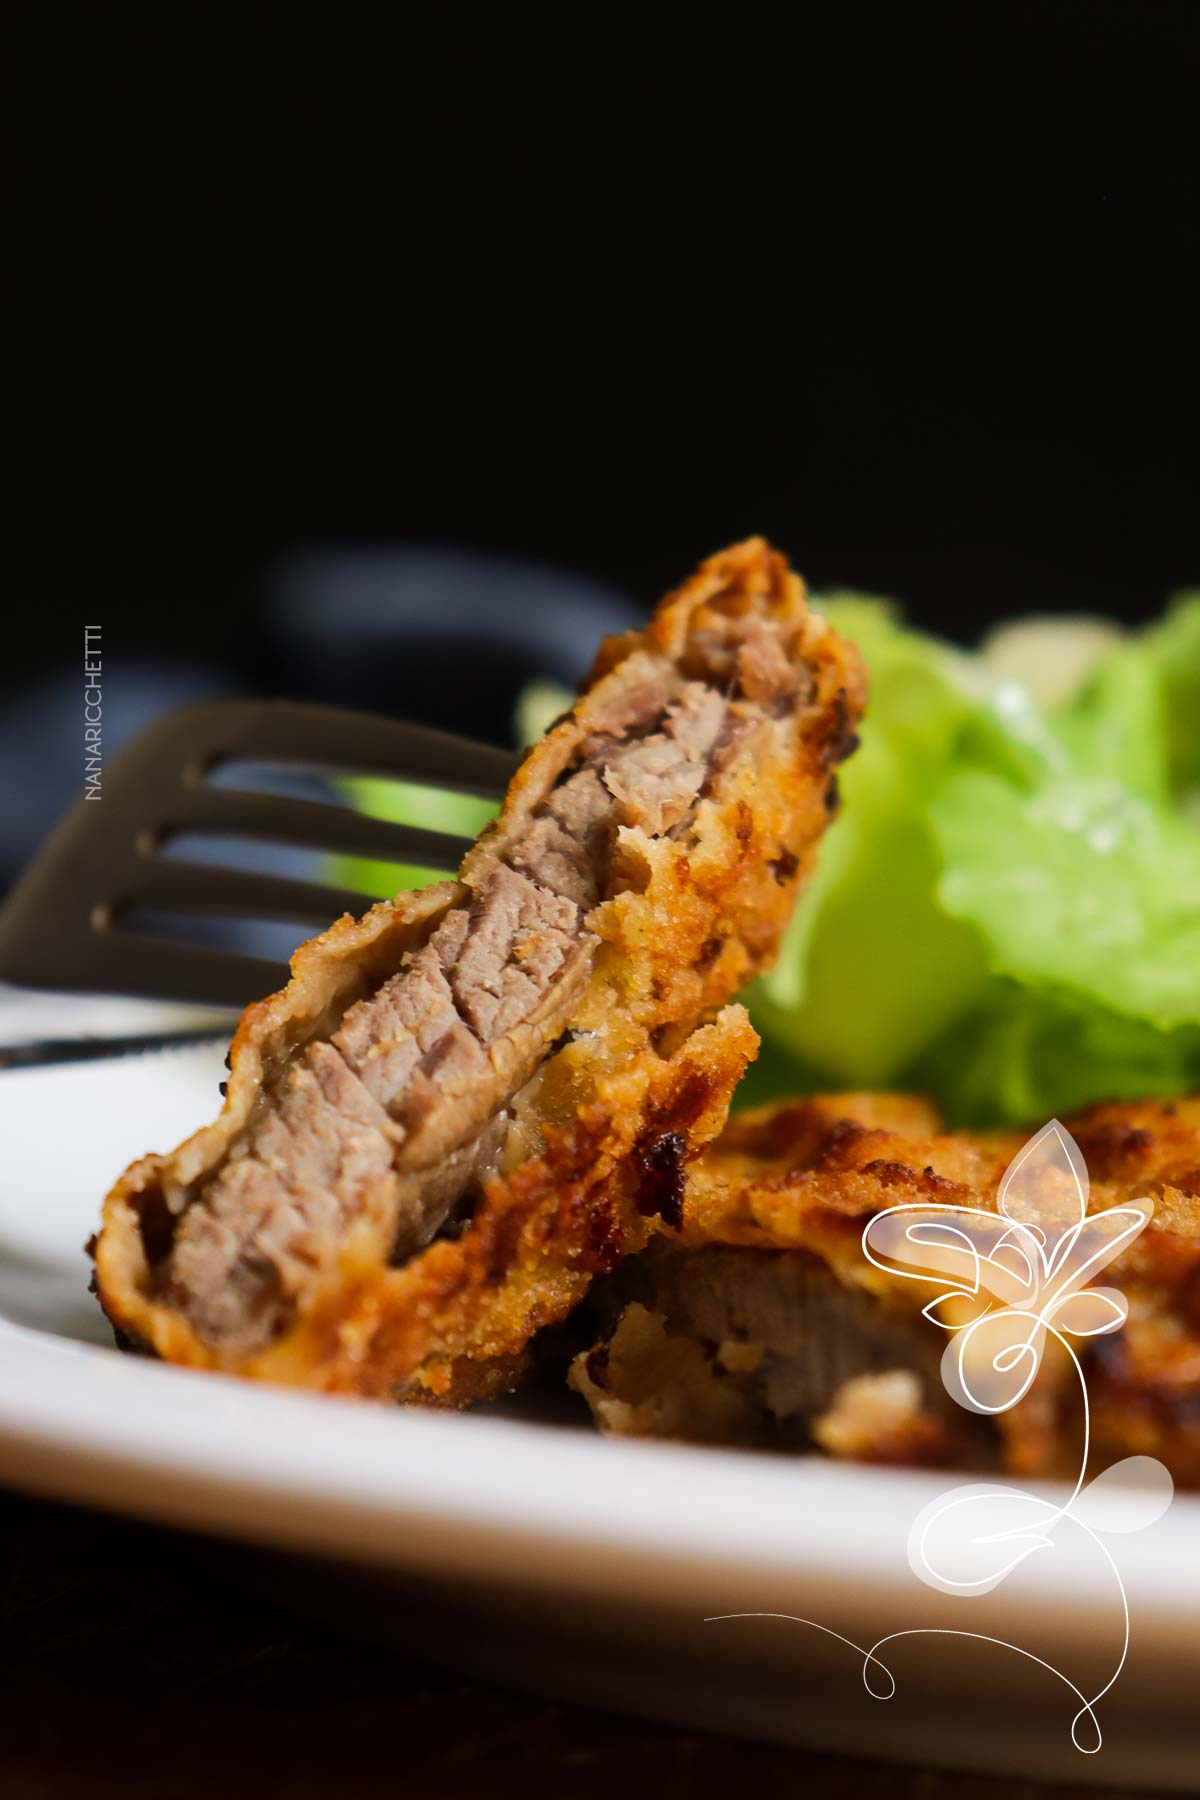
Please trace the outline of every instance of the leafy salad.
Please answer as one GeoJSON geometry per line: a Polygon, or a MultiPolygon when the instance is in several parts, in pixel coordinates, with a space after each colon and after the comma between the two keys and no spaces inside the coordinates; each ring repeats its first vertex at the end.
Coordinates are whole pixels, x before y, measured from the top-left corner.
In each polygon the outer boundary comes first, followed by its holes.
{"type": "MultiPolygon", "coordinates": [[[[738,1096],[742,1104],[805,1089],[913,1087],[934,1095],[955,1125],[1007,1124],[1047,1118],[1099,1098],[1164,1096],[1200,1087],[1200,593],[1178,597],[1160,622],[1134,635],[1099,621],[1039,619],[1005,627],[972,653],[910,628],[887,601],[844,593],[814,602],[862,651],[869,673],[869,702],[859,749],[840,773],[843,803],[774,968],[747,996],[764,1048],[738,1096]]],[[[374,781],[353,783],[353,800],[365,810],[475,835],[489,812],[483,804],[374,781]]],[[[569,700],[562,689],[540,682],[523,697],[517,722],[524,742],[536,737],[569,700]]],[[[429,871],[357,863],[342,872],[365,891],[385,894],[430,878],[429,871]]]]}

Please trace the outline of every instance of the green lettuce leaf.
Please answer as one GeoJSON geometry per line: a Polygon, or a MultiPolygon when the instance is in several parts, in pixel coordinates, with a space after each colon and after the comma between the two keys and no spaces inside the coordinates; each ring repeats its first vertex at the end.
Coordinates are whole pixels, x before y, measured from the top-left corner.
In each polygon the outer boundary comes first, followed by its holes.
{"type": "Polygon", "coordinates": [[[981,1008],[967,1013],[910,1073],[912,1087],[935,1094],[952,1122],[966,1126],[1024,1124],[1068,1113],[1099,1098],[1171,1097],[1189,1091],[1200,1075],[1200,1030],[1192,1027],[1169,1031],[1090,1005],[999,981],[981,1008]]]}
{"type": "MultiPolygon", "coordinates": [[[[1200,836],[1181,802],[1200,765],[1200,602],[1182,601],[1159,627],[1134,639],[1088,627],[1095,654],[1082,661],[1065,695],[1058,679],[1020,679],[1009,650],[1002,670],[905,627],[887,603],[834,595],[820,604],[833,623],[857,641],[868,666],[870,695],[861,748],[842,771],[843,807],[777,964],[752,995],[752,1013],[772,1050],[754,1084],[754,1098],[786,1088],[789,1063],[796,1087],[913,1085],[934,1093],[955,1122],[1003,1123],[1037,1119],[1099,1097],[1175,1093],[1200,1082],[1200,836]],[[1053,706],[1035,702],[1034,691],[1056,693],[1053,706]]],[[[1068,663],[1078,658],[1080,636],[1069,623],[1038,622],[1025,641],[1041,656],[1057,638],[1068,663]]]]}
{"type": "Polygon", "coordinates": [[[950,773],[931,804],[931,816],[943,867],[932,901],[945,913],[978,929],[990,969],[1029,986],[1055,988],[1162,1028],[1200,1020],[1200,833],[1112,779],[1090,779],[1081,774],[1055,777],[1028,793],[983,770],[961,769],[950,773]]]}
{"type": "Polygon", "coordinates": [[[1173,794],[1185,813],[1200,826],[1200,592],[1175,595],[1163,620],[1146,634],[1146,644],[1159,676],[1164,698],[1169,777],[1173,794]]]}

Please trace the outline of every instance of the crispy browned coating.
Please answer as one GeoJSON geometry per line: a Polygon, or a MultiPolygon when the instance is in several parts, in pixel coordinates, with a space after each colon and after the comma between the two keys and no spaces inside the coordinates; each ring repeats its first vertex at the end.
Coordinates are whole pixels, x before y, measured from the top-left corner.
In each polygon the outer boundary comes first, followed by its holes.
{"type": "Polygon", "coordinates": [[[129,1169],[107,1197],[95,1255],[98,1294],[119,1333],[172,1361],[316,1388],[454,1405],[510,1383],[536,1330],[565,1316],[595,1274],[645,1242],[653,1215],[674,1216],[686,1162],[721,1128],[733,1089],[758,1043],[743,1009],[723,1004],[771,960],[837,800],[832,768],[852,747],[865,687],[857,654],[808,609],[801,582],[760,539],[714,557],[660,606],[647,629],[606,643],[581,702],[524,760],[497,821],[467,856],[459,879],[376,906],[359,922],[347,916],[295,954],[289,986],[246,1010],[233,1041],[226,1101],[218,1118],[168,1156],[148,1155],[129,1169]],[[684,833],[622,833],[620,882],[585,921],[596,942],[589,983],[567,1019],[574,1041],[554,1057],[535,1096],[537,1151],[490,1181],[462,1235],[437,1239],[400,1266],[390,1266],[384,1204],[369,1205],[281,1338],[250,1353],[206,1343],[164,1295],[160,1276],[176,1223],[307,1043],[329,1036],[349,1004],[375,989],[447,911],[478,887],[495,860],[495,846],[511,838],[602,717],[628,659],[681,669],[745,617],[768,619],[803,676],[802,705],[772,725],[768,753],[751,737],[720,765],[684,833]]]}
{"type": "MultiPolygon", "coordinates": [[[[933,1461],[987,1459],[978,1421],[947,1402],[936,1374],[943,1336],[919,1314],[934,1290],[874,1266],[862,1253],[862,1231],[870,1215],[889,1207],[935,1201],[994,1210],[1001,1177],[1025,1140],[1015,1133],[946,1133],[929,1103],[912,1097],[845,1095],[790,1102],[738,1117],[690,1170],[681,1227],[622,1273],[644,1314],[693,1338],[713,1291],[743,1296],[789,1281],[806,1309],[818,1306],[864,1348],[863,1373],[845,1383],[828,1412],[798,1422],[830,1451],[872,1460],[933,1461]],[[908,1372],[908,1384],[880,1380],[890,1370],[908,1372]]],[[[1200,1099],[1096,1105],[1065,1121],[1088,1163],[1091,1213],[1144,1197],[1155,1203],[1151,1223],[1099,1277],[1125,1293],[1130,1313],[1121,1331],[1079,1344],[1087,1376],[1093,1452],[1098,1462],[1138,1453],[1159,1457],[1182,1484],[1200,1485],[1200,1099]]],[[[1077,1384],[1053,1342],[1028,1398],[995,1421],[992,1453],[1015,1473],[1075,1473],[1082,1439],[1077,1384]]],[[[610,1429],[647,1431],[668,1411],[687,1436],[688,1409],[677,1395],[652,1398],[645,1370],[664,1350],[645,1318],[627,1308],[622,1330],[577,1365],[572,1378],[610,1429]]],[[[773,1441],[782,1422],[748,1397],[755,1367],[724,1368],[719,1353],[702,1374],[686,1363],[700,1436],[713,1437],[711,1382],[741,1388],[743,1407],[730,1441],[773,1441]]]]}

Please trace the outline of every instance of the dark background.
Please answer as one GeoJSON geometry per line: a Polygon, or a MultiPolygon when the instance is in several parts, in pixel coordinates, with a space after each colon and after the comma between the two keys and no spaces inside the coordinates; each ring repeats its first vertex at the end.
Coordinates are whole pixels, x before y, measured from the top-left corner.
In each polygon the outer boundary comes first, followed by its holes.
{"type": "MultiPolygon", "coordinates": [[[[778,540],[816,588],[841,583],[902,597],[917,620],[970,642],[988,621],[1040,607],[1145,617],[1200,570],[1197,346],[1199,9],[1194,0],[946,7],[558,6],[65,5],[13,7],[4,154],[12,198],[7,242],[16,279],[9,337],[10,563],[2,684],[12,705],[75,675],[80,622],[102,621],[110,696],[140,655],[205,665],[208,685],[321,692],[329,634],[299,652],[287,628],[288,560],[299,546],[468,545],[582,572],[643,607],[709,549],[756,529],[778,540]]],[[[444,658],[395,676],[394,706],[458,719],[486,702],[488,646],[524,608],[526,640],[545,606],[512,585],[476,606],[480,651],[459,692],[444,658]]]]}

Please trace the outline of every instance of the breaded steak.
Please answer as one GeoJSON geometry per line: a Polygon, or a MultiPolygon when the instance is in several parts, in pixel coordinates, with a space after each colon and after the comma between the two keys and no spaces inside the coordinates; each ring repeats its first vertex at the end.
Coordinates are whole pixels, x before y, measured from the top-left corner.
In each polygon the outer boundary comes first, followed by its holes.
{"type": "Polygon", "coordinates": [[[865,687],[858,655],[809,609],[801,582],[765,543],[754,539],[713,558],[660,606],[646,629],[606,643],[579,702],[524,759],[497,820],[467,855],[458,878],[344,918],[295,954],[289,986],[246,1010],[232,1044],[227,1099],[218,1119],[173,1152],[133,1164],[107,1198],[95,1252],[98,1295],[124,1338],[174,1361],[329,1390],[456,1405],[511,1383],[535,1331],[565,1316],[597,1273],[645,1241],[653,1217],[676,1218],[686,1162],[722,1127],[731,1094],[758,1042],[742,1008],[724,1003],[771,961],[836,803],[835,765],[853,748],[865,687]]]}
{"type": "MultiPolygon", "coordinates": [[[[1013,1409],[986,1420],[954,1405],[939,1379],[944,1336],[921,1312],[937,1288],[882,1271],[862,1251],[862,1232],[871,1215],[896,1205],[938,1202],[995,1210],[1000,1180],[1025,1140],[1014,1132],[947,1134],[929,1103],[907,1096],[847,1095],[798,1100],[739,1117],[690,1169],[679,1230],[665,1233],[620,1271],[612,1321],[592,1351],[576,1360],[571,1378],[605,1429],[751,1444],[810,1447],[865,1460],[1002,1467],[1028,1474],[1076,1474],[1084,1429],[1078,1380],[1052,1339],[1033,1389],[1013,1409]]],[[[1200,1099],[1096,1105],[1064,1122],[1084,1154],[1090,1177],[1089,1214],[1147,1197],[1155,1206],[1150,1223],[1099,1277],[1125,1294],[1129,1316],[1119,1332],[1078,1342],[1088,1386],[1094,1464],[1140,1453],[1160,1458],[1181,1484],[1200,1485],[1200,1099]]]]}

